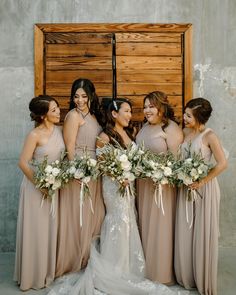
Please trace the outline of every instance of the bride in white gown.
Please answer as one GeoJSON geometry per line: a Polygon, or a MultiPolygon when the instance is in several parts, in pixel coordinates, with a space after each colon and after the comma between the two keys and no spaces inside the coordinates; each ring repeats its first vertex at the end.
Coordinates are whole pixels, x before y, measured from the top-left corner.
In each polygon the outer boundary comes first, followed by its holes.
{"type": "MultiPolygon", "coordinates": [[[[60,279],[53,287],[48,295],[62,294],[77,295],[96,295],[100,294],[119,295],[173,295],[181,293],[170,290],[167,286],[160,284],[151,282],[150,280],[145,279],[145,261],[137,225],[134,198],[121,197],[118,192],[118,184],[109,177],[103,176],[103,196],[106,209],[106,215],[102,225],[101,236],[93,241],[91,247],[90,258],[87,266],[85,270],[78,273],[65,276],[60,279]]],[[[118,99],[114,102],[111,102],[108,108],[107,117],[107,126],[104,131],[99,137],[103,140],[98,142],[98,152],[106,142],[112,143],[113,138],[123,146],[126,146],[132,142],[132,135],[127,128],[131,118],[131,103],[125,99],[118,99]]]]}

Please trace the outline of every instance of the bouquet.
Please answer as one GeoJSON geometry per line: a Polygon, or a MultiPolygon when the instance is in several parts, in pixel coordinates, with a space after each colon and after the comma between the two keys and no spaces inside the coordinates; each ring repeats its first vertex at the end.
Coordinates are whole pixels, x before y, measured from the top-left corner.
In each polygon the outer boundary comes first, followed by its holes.
{"type": "Polygon", "coordinates": [[[65,156],[65,152],[62,152],[59,160],[53,161],[55,162],[48,163],[48,156],[44,157],[43,161],[32,160],[31,163],[35,168],[34,179],[35,186],[43,192],[41,208],[45,199],[51,199],[51,208],[50,212],[54,217],[55,213],[55,203],[54,199],[56,191],[60,188],[64,186],[69,180],[67,173],[65,171],[65,161],[63,160],[65,156]]]}
{"type": "Polygon", "coordinates": [[[117,181],[119,185],[119,192],[122,197],[127,196],[134,196],[133,186],[131,184],[136,178],[140,176],[141,172],[139,168],[142,160],[142,156],[144,153],[144,149],[138,146],[134,143],[131,143],[126,149],[122,147],[117,142],[115,146],[108,143],[100,150],[99,159],[99,166],[100,174],[109,176],[113,180],[117,181]]]}
{"type": "Polygon", "coordinates": [[[91,179],[95,179],[99,176],[99,172],[96,160],[90,157],[88,153],[85,150],[82,156],[76,156],[74,160],[68,162],[67,173],[68,177],[70,180],[74,179],[79,180],[81,184],[80,195],[80,226],[82,226],[82,219],[83,221],[82,213],[83,213],[82,209],[85,197],[89,198],[91,210],[94,213],[92,202],[90,194],[89,185],[88,185],[91,179]]]}
{"type": "Polygon", "coordinates": [[[176,163],[174,155],[170,152],[164,153],[160,153],[158,154],[151,151],[147,150],[144,154],[142,158],[141,167],[139,168],[141,171],[141,175],[144,179],[146,177],[151,179],[153,182],[155,187],[154,196],[155,202],[162,211],[164,216],[164,209],[162,195],[162,185],[169,184],[174,185],[176,181],[175,174],[175,168],[176,170],[175,163],[176,163]]]}
{"type": "MultiPolygon", "coordinates": [[[[178,186],[183,184],[187,186],[191,184],[196,181],[199,181],[205,177],[206,177],[210,170],[211,170],[212,166],[211,164],[206,162],[201,153],[191,152],[191,142],[188,147],[185,151],[186,151],[186,155],[185,159],[179,160],[175,165],[179,167],[176,170],[176,177],[178,186]]],[[[189,223],[188,208],[188,203],[190,200],[191,204],[191,211],[192,217],[190,223],[190,227],[188,228],[191,228],[193,223],[193,203],[199,195],[202,198],[201,194],[196,190],[191,189],[189,188],[187,193],[186,202],[186,217],[187,223],[189,223]]]]}
{"type": "MultiPolygon", "coordinates": [[[[200,181],[202,179],[207,176],[212,167],[212,165],[206,162],[201,153],[191,152],[189,147],[189,149],[187,149],[187,156],[184,160],[179,160],[176,164],[177,167],[175,172],[176,174],[176,182],[179,186],[183,184],[187,186],[191,184],[196,181],[200,181]]],[[[201,197],[200,193],[196,190],[190,190],[190,191],[187,198],[190,202],[192,200],[192,196],[193,194],[195,199],[195,193],[196,193],[201,197]]]]}

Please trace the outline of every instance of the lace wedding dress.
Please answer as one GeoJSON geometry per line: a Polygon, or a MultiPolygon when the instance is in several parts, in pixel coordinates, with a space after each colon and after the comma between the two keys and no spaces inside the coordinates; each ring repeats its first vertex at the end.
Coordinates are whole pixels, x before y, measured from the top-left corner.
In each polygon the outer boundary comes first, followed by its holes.
{"type": "MultiPolygon", "coordinates": [[[[145,279],[145,262],[140,238],[137,225],[135,212],[134,197],[121,197],[118,192],[118,185],[108,177],[103,176],[103,195],[106,208],[106,215],[102,227],[100,238],[95,239],[91,246],[90,258],[87,266],[85,270],[78,273],[65,276],[58,280],[49,293],[49,295],[60,295],[64,294],[75,295],[99,295],[103,294],[116,295],[170,295],[181,294],[178,291],[174,292],[164,285],[152,282],[149,280],[145,279]]],[[[183,293],[186,294],[185,290],[183,293]]]]}

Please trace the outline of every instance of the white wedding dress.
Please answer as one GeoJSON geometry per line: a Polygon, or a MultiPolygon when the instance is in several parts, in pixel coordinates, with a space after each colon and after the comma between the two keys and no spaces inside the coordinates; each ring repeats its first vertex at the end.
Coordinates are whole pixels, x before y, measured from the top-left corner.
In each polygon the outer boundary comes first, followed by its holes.
{"type": "MultiPolygon", "coordinates": [[[[136,214],[134,202],[134,197],[121,197],[118,192],[118,186],[116,182],[111,180],[111,178],[103,176],[103,195],[106,208],[106,215],[102,227],[100,238],[95,239],[91,246],[90,258],[87,266],[85,270],[78,273],[65,276],[56,281],[48,295],[101,295],[103,294],[110,295],[174,295],[182,293],[182,291],[173,291],[165,285],[154,283],[149,280],[145,279],[145,262],[136,220],[136,214]]],[[[184,295],[189,293],[183,290],[184,295]]]]}

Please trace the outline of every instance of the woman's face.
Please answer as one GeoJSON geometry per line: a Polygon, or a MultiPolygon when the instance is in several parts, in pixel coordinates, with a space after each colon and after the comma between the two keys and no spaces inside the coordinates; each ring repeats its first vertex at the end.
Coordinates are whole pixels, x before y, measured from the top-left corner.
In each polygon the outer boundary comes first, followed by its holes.
{"type": "Polygon", "coordinates": [[[115,119],[115,123],[123,127],[128,127],[132,116],[132,111],[130,105],[128,103],[124,102],[125,103],[122,103],[118,112],[114,111],[113,110],[112,114],[115,119]]]}
{"type": "Polygon", "coordinates": [[[49,104],[49,109],[46,115],[45,119],[50,122],[55,124],[60,122],[60,109],[55,101],[50,101],[49,104]]]}
{"type": "Polygon", "coordinates": [[[196,120],[193,114],[192,109],[188,108],[186,108],[184,114],[183,119],[184,117],[184,121],[185,127],[190,128],[194,128],[198,125],[196,120]]]}
{"type": "Polygon", "coordinates": [[[144,115],[147,120],[150,124],[154,124],[158,123],[160,119],[159,114],[160,113],[156,106],[148,99],[146,99],[144,105],[144,110],[143,108],[144,115]]]}
{"type": "Polygon", "coordinates": [[[89,101],[88,97],[86,93],[83,88],[78,88],[74,96],[74,102],[75,104],[77,109],[82,112],[87,112],[89,111],[88,102],[89,101]]]}

